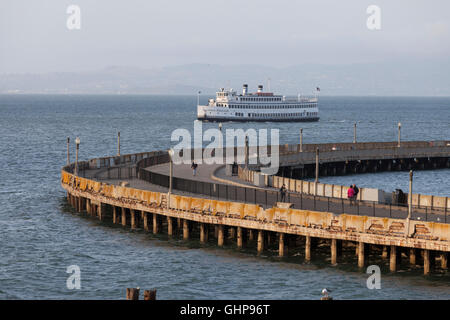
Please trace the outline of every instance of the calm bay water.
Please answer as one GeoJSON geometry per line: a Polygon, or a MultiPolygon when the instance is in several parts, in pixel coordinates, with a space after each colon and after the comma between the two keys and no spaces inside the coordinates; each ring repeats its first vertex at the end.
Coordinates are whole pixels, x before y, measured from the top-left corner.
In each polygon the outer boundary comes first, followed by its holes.
{"type": "MultiPolygon", "coordinates": [[[[129,153],[165,149],[170,146],[170,133],[178,127],[192,131],[196,108],[196,96],[4,96],[0,97],[0,245],[0,299],[108,299],[125,298],[125,287],[158,288],[159,299],[319,299],[322,287],[330,288],[337,299],[450,299],[450,275],[446,272],[424,277],[421,269],[409,270],[405,266],[399,273],[389,274],[386,263],[375,256],[369,257],[369,263],[380,265],[383,273],[381,290],[367,290],[365,283],[368,276],[356,268],[356,259],[350,253],[338,267],[330,267],[327,249],[320,250],[311,264],[303,264],[301,254],[285,260],[276,259],[271,251],[262,257],[256,257],[254,249],[241,252],[229,247],[219,249],[212,245],[203,247],[196,241],[169,240],[139,231],[133,232],[78,216],[67,206],[60,183],[60,169],[66,160],[66,138],[80,136],[80,159],[116,154],[116,132],[121,131],[121,153],[129,153]],[[67,267],[76,264],[81,268],[81,290],[66,289],[67,267]]],[[[353,121],[358,121],[358,141],[396,141],[398,120],[402,122],[402,137],[406,140],[450,140],[450,98],[325,97],[320,99],[321,122],[315,123],[274,123],[224,124],[224,128],[280,128],[280,143],[297,143],[299,128],[304,127],[304,143],[353,141],[353,121]]],[[[348,184],[353,181],[362,186],[375,187],[390,191],[398,187],[407,189],[407,172],[327,178],[329,182],[348,184]]],[[[415,192],[450,195],[450,170],[416,172],[415,192]]],[[[218,124],[204,124],[205,129],[218,124]]]]}

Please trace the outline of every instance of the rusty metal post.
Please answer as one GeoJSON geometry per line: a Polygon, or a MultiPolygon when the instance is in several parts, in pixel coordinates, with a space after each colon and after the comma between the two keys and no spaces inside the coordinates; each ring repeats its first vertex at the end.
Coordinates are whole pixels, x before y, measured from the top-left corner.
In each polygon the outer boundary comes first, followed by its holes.
{"type": "Polygon", "coordinates": [[[354,136],[353,143],[356,144],[357,142],[357,124],[355,121],[354,126],[354,136]]]}

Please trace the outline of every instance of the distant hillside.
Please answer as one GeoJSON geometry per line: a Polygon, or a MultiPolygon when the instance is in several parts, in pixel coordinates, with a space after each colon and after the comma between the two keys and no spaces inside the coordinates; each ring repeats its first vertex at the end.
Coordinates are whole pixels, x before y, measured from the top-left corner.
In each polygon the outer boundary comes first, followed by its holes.
{"type": "Polygon", "coordinates": [[[450,95],[450,62],[411,62],[403,61],[395,63],[338,65],[299,65],[286,68],[278,68],[254,65],[237,65],[231,66],[200,64],[195,64],[146,69],[131,67],[110,67],[95,71],[78,73],[68,72],[41,74],[0,74],[0,93],[76,93],[109,94],[113,93],[152,94],[194,94],[199,90],[206,94],[211,94],[221,87],[231,87],[239,91],[243,83],[248,83],[250,91],[255,91],[258,84],[263,84],[266,88],[270,77],[271,90],[279,93],[295,95],[299,93],[310,94],[317,85],[321,88],[321,95],[370,95],[435,96],[450,95]]]}

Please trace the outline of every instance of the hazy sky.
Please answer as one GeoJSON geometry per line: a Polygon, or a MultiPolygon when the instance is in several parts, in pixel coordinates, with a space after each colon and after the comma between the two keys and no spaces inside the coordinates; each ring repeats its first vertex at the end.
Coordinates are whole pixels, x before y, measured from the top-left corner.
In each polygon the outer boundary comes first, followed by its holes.
{"type": "Polygon", "coordinates": [[[410,59],[447,61],[450,53],[450,1],[350,0],[341,1],[331,0],[298,1],[292,0],[238,0],[114,0],[0,0],[0,73],[27,72],[78,71],[98,69],[113,65],[142,67],[147,68],[191,63],[232,64],[260,64],[279,67],[307,63],[342,64],[357,62],[378,62],[410,59]],[[70,30],[66,27],[67,7],[73,3],[81,8],[81,30],[70,30]],[[371,3],[381,8],[381,30],[371,31],[366,26],[367,15],[366,10],[371,3]]]}

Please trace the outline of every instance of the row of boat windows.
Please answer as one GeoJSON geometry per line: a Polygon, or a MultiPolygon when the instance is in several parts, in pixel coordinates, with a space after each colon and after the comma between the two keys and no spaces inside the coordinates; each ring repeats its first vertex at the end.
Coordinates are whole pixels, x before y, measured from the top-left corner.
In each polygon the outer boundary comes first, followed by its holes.
{"type": "Polygon", "coordinates": [[[241,96],[240,101],[251,101],[266,102],[281,101],[281,97],[271,97],[267,98],[267,97],[262,98],[258,97],[242,97],[241,96]]]}
{"type": "MultiPolygon", "coordinates": [[[[267,113],[248,113],[249,117],[267,118],[280,117],[296,117],[305,116],[305,113],[273,113],[275,114],[267,113]]],[[[318,112],[308,112],[307,111],[306,116],[317,116],[318,114],[318,112]]],[[[236,113],[236,115],[242,115],[242,113],[236,113]]]]}
{"type": "Polygon", "coordinates": [[[227,107],[235,109],[235,108],[240,109],[282,109],[303,108],[313,108],[318,106],[315,104],[308,104],[302,105],[298,104],[280,105],[228,105],[221,103],[217,103],[218,108],[219,107],[227,107]]]}

